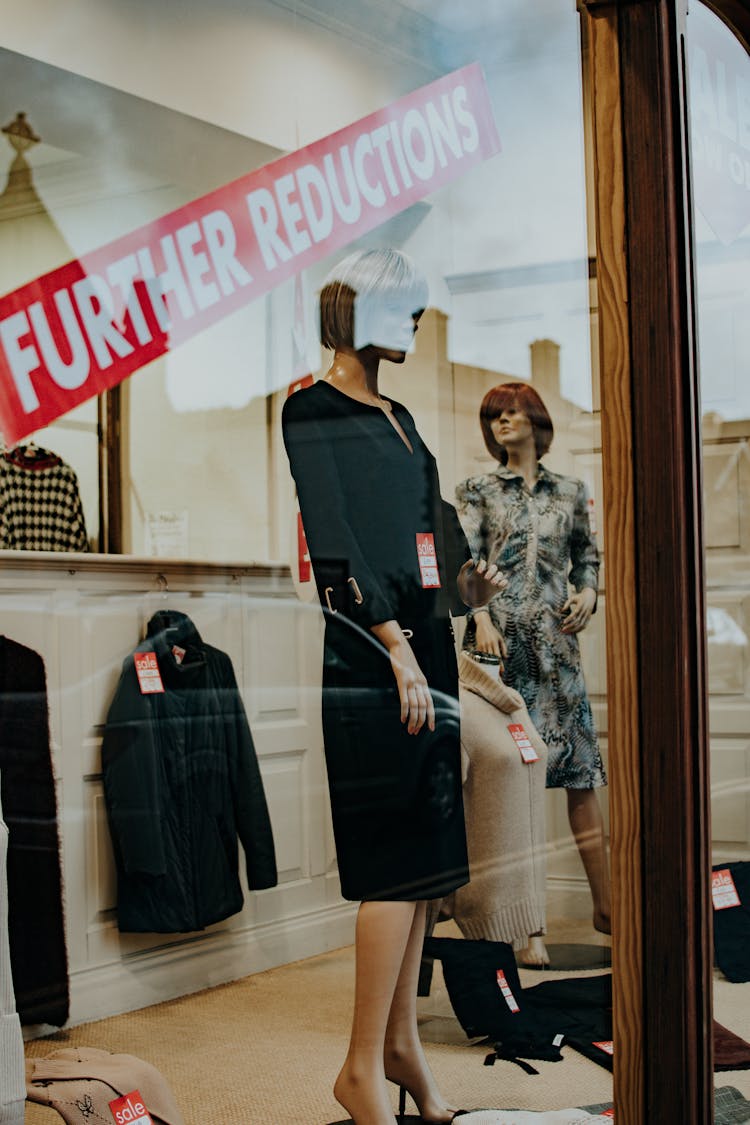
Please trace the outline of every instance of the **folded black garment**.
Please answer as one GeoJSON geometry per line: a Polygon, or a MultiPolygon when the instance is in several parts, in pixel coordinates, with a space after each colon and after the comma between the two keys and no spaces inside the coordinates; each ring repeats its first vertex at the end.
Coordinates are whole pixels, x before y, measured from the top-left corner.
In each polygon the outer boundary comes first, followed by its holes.
{"type": "MultiPolygon", "coordinates": [[[[599,976],[548,981],[524,991],[522,997],[526,1017],[536,1028],[539,1035],[543,1036],[553,1029],[565,1035],[565,1043],[611,1072],[613,1068],[612,977],[610,972],[599,976]]],[[[750,1069],[750,1045],[735,1033],[714,1021],[714,1071],[750,1069]]]]}
{"type": "Polygon", "coordinates": [[[612,975],[608,973],[597,976],[569,978],[548,981],[526,990],[523,995],[526,1011],[542,1036],[554,1029],[565,1037],[565,1043],[611,1072],[613,1067],[612,975]]]}
{"type": "Polygon", "coordinates": [[[444,978],[453,1010],[463,1029],[470,1038],[483,1037],[495,1044],[495,1052],[484,1060],[489,1064],[500,1058],[515,1062],[531,1073],[536,1073],[532,1068],[524,1066],[518,1059],[539,1059],[547,1061],[560,1061],[562,1037],[553,1030],[540,1031],[533,1016],[525,1010],[522,990],[512,946],[506,943],[478,940],[429,937],[425,942],[424,955],[442,960],[444,978]]]}
{"type": "Polygon", "coordinates": [[[729,981],[737,983],[750,981],[750,862],[740,862],[714,865],[714,899],[713,922],[715,953],[716,962],[724,975],[729,981]],[[730,903],[739,897],[739,904],[723,906],[723,902],[730,903]],[[720,873],[728,872],[728,878],[722,878],[720,873]]]}

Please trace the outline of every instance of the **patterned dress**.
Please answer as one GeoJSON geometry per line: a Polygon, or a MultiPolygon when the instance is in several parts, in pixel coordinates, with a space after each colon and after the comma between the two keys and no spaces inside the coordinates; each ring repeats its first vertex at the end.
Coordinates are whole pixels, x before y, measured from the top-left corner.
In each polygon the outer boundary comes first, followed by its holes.
{"type": "MultiPolygon", "coordinates": [[[[508,586],[489,603],[492,620],[505,637],[508,650],[503,680],[522,694],[531,717],[549,749],[547,787],[590,789],[606,785],[606,777],[582,672],[578,636],[562,632],[562,609],[569,595],[569,582],[578,592],[586,587],[598,589],[599,554],[590,522],[586,489],[582,481],[550,472],[540,462],[535,486],[530,491],[522,476],[501,465],[491,473],[467,479],[456,488],[457,508],[473,554],[496,563],[508,579],[508,586]]],[[[474,645],[474,629],[467,628],[465,648],[474,645]]]]}

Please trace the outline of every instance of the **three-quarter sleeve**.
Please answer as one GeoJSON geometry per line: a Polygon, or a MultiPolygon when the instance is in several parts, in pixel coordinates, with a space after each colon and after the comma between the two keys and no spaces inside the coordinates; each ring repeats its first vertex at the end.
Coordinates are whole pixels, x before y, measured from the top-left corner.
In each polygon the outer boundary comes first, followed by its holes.
{"type": "Polygon", "coordinates": [[[578,592],[587,587],[598,593],[598,578],[600,563],[599,552],[591,524],[587,490],[583,482],[579,482],[574,505],[570,544],[571,567],[568,579],[578,592]]]}
{"type": "Polygon", "coordinates": [[[333,448],[336,433],[309,407],[305,391],[299,391],[286,400],[282,414],[283,438],[298,496],[304,529],[319,597],[324,608],[329,600],[331,608],[342,612],[365,628],[394,619],[397,612],[377,578],[351,528],[333,448]]]}

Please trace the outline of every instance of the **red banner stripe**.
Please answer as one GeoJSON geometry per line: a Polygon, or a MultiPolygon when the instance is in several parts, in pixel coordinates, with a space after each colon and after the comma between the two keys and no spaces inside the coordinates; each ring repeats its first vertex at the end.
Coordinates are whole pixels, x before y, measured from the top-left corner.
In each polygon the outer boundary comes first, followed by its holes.
{"type": "Polygon", "coordinates": [[[475,63],[422,88],[358,122],[259,169],[9,293],[0,300],[0,429],[8,442],[16,441],[107,388],[318,260],[344,246],[500,150],[482,70],[475,63]]]}

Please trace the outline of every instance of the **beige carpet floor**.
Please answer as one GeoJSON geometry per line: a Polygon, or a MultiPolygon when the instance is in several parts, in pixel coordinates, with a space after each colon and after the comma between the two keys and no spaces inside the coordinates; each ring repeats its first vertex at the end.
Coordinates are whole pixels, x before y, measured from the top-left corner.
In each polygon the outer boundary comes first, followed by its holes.
{"type": "MultiPolygon", "coordinates": [[[[158,1067],[170,1083],[188,1125],[321,1125],[345,1117],[329,1092],[345,1048],[352,1002],[353,950],[345,948],[146,1009],[69,1029],[26,1044],[27,1056],[42,1057],[58,1047],[87,1045],[138,1055],[158,1067]]],[[[526,1075],[512,1063],[498,1062],[492,1067],[483,1066],[487,1048],[470,1045],[453,1017],[437,962],[431,995],[420,1000],[420,1019],[429,1060],[445,1094],[462,1107],[492,1106],[545,1110],[612,1100],[610,1074],[566,1047],[562,1063],[538,1063],[539,1076],[526,1075]]],[[[716,1019],[750,1040],[750,986],[716,981],[716,1019]]],[[[26,1125],[52,1125],[61,1119],[55,1111],[27,1102],[26,1125]]],[[[750,1099],[750,1071],[717,1074],[717,1085],[734,1085],[750,1099]]],[[[522,984],[529,985],[554,975],[522,971],[522,984]]],[[[578,940],[594,943],[598,937],[578,924],[578,940]]],[[[570,929],[553,930],[553,941],[571,941],[570,929]]],[[[451,934],[449,925],[437,932],[451,934]]]]}

